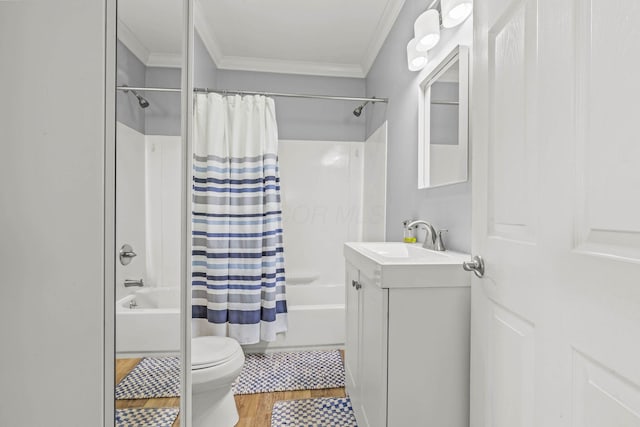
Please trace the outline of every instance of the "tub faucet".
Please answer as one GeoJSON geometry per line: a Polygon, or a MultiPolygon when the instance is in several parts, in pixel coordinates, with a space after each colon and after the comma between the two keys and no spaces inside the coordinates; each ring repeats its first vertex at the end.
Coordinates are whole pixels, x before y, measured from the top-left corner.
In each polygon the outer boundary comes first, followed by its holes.
{"type": "Polygon", "coordinates": [[[131,287],[135,286],[136,287],[143,287],[144,285],[143,278],[136,280],[129,279],[125,279],[124,284],[125,287],[131,287]]]}
{"type": "Polygon", "coordinates": [[[428,234],[425,239],[423,245],[424,248],[434,250],[445,250],[443,249],[438,249],[439,245],[436,245],[436,232],[433,226],[429,222],[422,220],[414,220],[405,225],[407,229],[411,229],[420,225],[423,225],[426,229],[428,234]]]}

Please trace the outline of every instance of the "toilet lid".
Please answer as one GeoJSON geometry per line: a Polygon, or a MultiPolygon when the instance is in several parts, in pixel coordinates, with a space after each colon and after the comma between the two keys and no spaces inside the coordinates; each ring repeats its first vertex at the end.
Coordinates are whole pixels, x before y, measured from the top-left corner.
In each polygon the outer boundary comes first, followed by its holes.
{"type": "Polygon", "coordinates": [[[231,359],[241,350],[239,343],[234,339],[226,337],[218,337],[212,336],[210,337],[197,337],[192,339],[191,348],[191,355],[192,369],[194,370],[207,368],[228,362],[231,359]]]}

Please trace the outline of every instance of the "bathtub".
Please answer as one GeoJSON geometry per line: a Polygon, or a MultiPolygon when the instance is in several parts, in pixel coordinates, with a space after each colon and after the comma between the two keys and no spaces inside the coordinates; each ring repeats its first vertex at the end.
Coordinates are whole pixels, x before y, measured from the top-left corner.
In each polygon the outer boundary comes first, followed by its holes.
{"type": "MultiPolygon", "coordinates": [[[[345,295],[344,284],[314,284],[315,276],[287,276],[288,331],[284,334],[278,334],[277,341],[243,346],[246,352],[262,352],[306,349],[343,348],[345,339],[345,295]]],[[[119,357],[130,357],[178,353],[180,349],[180,329],[179,288],[143,288],[117,301],[116,310],[116,351],[119,357]],[[137,306],[130,308],[130,303],[135,300],[137,306]]]]}
{"type": "Polygon", "coordinates": [[[345,340],[345,289],[343,284],[314,284],[312,276],[292,276],[288,275],[286,288],[288,313],[288,331],[284,334],[279,334],[276,342],[247,345],[242,347],[247,353],[292,350],[334,348],[343,348],[345,340]]]}
{"type": "Polygon", "coordinates": [[[122,298],[116,302],[116,352],[119,357],[128,357],[176,354],[180,351],[180,291],[178,287],[151,287],[139,289],[134,293],[122,298]]]}

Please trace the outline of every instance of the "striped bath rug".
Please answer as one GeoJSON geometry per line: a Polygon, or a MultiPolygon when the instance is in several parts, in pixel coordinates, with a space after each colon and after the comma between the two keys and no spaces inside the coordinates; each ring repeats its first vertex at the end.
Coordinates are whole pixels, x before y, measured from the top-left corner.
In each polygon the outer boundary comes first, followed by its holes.
{"type": "Polygon", "coordinates": [[[166,427],[171,427],[178,416],[179,408],[128,408],[124,409],[116,409],[115,414],[115,427],[136,427],[143,426],[166,427]]]}
{"type": "Polygon", "coordinates": [[[233,385],[232,390],[234,394],[249,394],[278,391],[319,389],[345,387],[345,371],[339,350],[332,351],[316,351],[246,354],[243,368],[239,377],[233,385]]]}
{"type": "Polygon", "coordinates": [[[177,357],[148,357],[142,359],[135,368],[124,377],[116,387],[115,394],[116,399],[120,400],[127,399],[142,399],[155,398],[178,397],[180,394],[180,359],[177,357]]]}
{"type": "Polygon", "coordinates": [[[345,398],[318,398],[299,400],[279,401],[274,404],[272,412],[271,427],[357,427],[355,416],[352,407],[349,397],[345,398]]]}

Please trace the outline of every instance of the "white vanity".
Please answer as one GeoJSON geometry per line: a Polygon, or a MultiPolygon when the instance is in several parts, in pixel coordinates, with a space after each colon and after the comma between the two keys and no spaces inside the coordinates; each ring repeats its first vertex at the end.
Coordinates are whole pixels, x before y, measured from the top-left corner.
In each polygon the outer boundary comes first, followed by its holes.
{"type": "Polygon", "coordinates": [[[468,255],[449,251],[441,252],[427,250],[416,244],[388,242],[379,243],[360,242],[345,244],[346,272],[346,342],[345,356],[346,387],[360,427],[469,427],[469,373],[470,275],[461,268],[462,262],[470,260],[468,255]]]}

